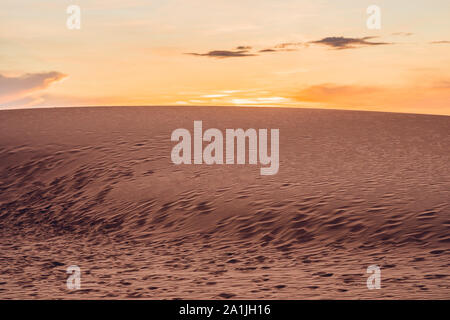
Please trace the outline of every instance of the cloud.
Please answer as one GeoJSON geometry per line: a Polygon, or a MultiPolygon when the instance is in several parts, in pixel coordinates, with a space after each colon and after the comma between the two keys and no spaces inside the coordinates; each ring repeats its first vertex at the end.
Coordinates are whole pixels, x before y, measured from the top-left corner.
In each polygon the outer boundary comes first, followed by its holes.
{"type": "Polygon", "coordinates": [[[406,37],[414,35],[414,33],[408,32],[395,32],[393,33],[392,34],[392,35],[397,36],[402,36],[406,37]]]}
{"type": "Polygon", "coordinates": [[[35,106],[40,104],[45,99],[41,98],[43,97],[30,95],[16,100],[10,101],[7,102],[5,106],[0,106],[2,109],[9,108],[25,108],[35,106]]]}
{"type": "Polygon", "coordinates": [[[327,37],[320,40],[309,42],[311,43],[323,45],[339,50],[346,49],[351,49],[368,46],[388,45],[393,43],[381,42],[374,42],[368,41],[377,37],[350,38],[344,37],[340,37],[327,37]]]}
{"type": "Polygon", "coordinates": [[[234,50],[250,50],[253,48],[250,46],[239,46],[234,50]]]}
{"type": "Polygon", "coordinates": [[[96,96],[87,96],[47,93],[39,90],[38,92],[32,93],[23,98],[7,102],[2,109],[11,109],[35,107],[50,107],[93,106],[139,105],[140,101],[133,100],[133,97],[127,96],[106,96],[102,95],[96,96]]]}
{"type": "Polygon", "coordinates": [[[424,107],[434,110],[438,110],[437,113],[448,114],[448,102],[450,98],[450,81],[443,80],[438,82],[420,83],[395,87],[381,86],[343,85],[328,83],[320,84],[302,88],[292,98],[297,101],[319,103],[324,106],[357,108],[366,107],[373,110],[388,110],[393,107],[399,110],[412,111],[410,112],[418,111],[423,112],[424,107]]]}
{"type": "Polygon", "coordinates": [[[282,43],[275,46],[275,48],[280,49],[288,49],[293,47],[304,46],[305,44],[301,42],[289,42],[285,43],[282,43]]]}
{"type": "Polygon", "coordinates": [[[297,42],[284,42],[286,43],[281,43],[274,46],[270,48],[260,50],[259,52],[262,53],[276,52],[291,51],[296,51],[300,46],[305,47],[309,46],[308,45],[307,43],[297,42]]]}
{"type": "Polygon", "coordinates": [[[445,89],[450,90],[450,80],[440,80],[433,83],[433,88],[438,89],[445,89]]]}
{"type": "Polygon", "coordinates": [[[326,102],[334,104],[346,104],[350,102],[357,102],[354,100],[361,100],[370,99],[370,97],[379,93],[381,89],[377,87],[363,86],[330,84],[326,83],[307,87],[301,90],[296,97],[297,100],[311,102],[326,102]]]}
{"type": "Polygon", "coordinates": [[[210,51],[206,53],[185,53],[185,54],[197,56],[202,56],[218,58],[244,57],[258,56],[257,52],[258,53],[270,53],[288,51],[295,51],[300,46],[308,47],[308,43],[296,42],[288,42],[282,43],[268,48],[259,50],[252,53],[251,50],[254,49],[252,46],[239,46],[232,50],[218,50],[210,51]]]}
{"type": "Polygon", "coordinates": [[[435,41],[429,42],[432,44],[450,44],[450,41],[446,40],[441,40],[439,41],[435,41]]]}
{"type": "Polygon", "coordinates": [[[274,46],[259,50],[254,53],[250,51],[254,48],[250,46],[239,46],[232,50],[215,50],[204,53],[184,53],[188,55],[211,57],[216,58],[246,57],[257,56],[259,55],[256,53],[273,53],[291,51],[295,51],[302,47],[307,48],[311,44],[318,44],[328,46],[338,50],[343,49],[352,49],[367,46],[388,45],[394,43],[368,41],[378,37],[369,37],[358,38],[336,37],[327,37],[320,40],[308,42],[287,42],[278,44],[274,46]]]}
{"type": "Polygon", "coordinates": [[[65,78],[68,75],[54,71],[53,72],[39,73],[29,73],[15,77],[10,77],[0,74],[0,104],[4,104],[10,102],[15,102],[26,101],[29,103],[39,100],[39,97],[35,96],[37,92],[41,91],[47,88],[52,84],[65,78]]]}
{"type": "Polygon", "coordinates": [[[253,98],[234,98],[229,101],[231,103],[235,105],[276,105],[288,102],[291,100],[289,98],[281,97],[255,97],[253,98]]]}
{"type": "Polygon", "coordinates": [[[246,57],[255,56],[257,55],[248,52],[248,50],[213,50],[215,51],[210,51],[206,53],[185,53],[189,55],[199,56],[203,56],[217,58],[223,58],[242,57],[246,57]]]}
{"type": "MultiPolygon", "coordinates": [[[[320,40],[308,42],[287,42],[278,44],[274,46],[257,51],[257,53],[274,53],[286,51],[296,51],[300,47],[308,47],[310,43],[324,45],[340,50],[341,49],[350,49],[367,46],[387,45],[393,43],[368,41],[378,37],[349,38],[345,37],[327,37],[320,40]]],[[[189,55],[211,57],[218,58],[246,57],[259,55],[249,51],[254,48],[250,46],[239,46],[232,50],[216,50],[205,53],[185,53],[189,55]]]]}
{"type": "Polygon", "coordinates": [[[205,95],[202,95],[203,98],[219,98],[228,96],[228,94],[209,94],[205,95]]]}

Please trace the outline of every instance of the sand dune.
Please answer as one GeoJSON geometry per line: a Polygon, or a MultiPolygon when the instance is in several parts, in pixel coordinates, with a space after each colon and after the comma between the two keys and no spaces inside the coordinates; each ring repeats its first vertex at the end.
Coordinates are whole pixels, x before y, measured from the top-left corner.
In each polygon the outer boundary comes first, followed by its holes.
{"type": "Polygon", "coordinates": [[[427,298],[450,299],[450,147],[450,117],[418,115],[324,110],[259,108],[129,107],[106,107],[0,111],[0,298],[61,298],[238,299],[399,298],[406,299],[427,298]],[[256,165],[174,165],[171,161],[171,132],[178,127],[192,129],[193,120],[201,120],[208,128],[280,128],[280,169],[276,176],[261,176],[256,165]],[[66,267],[77,264],[81,269],[81,290],[71,291],[66,288],[66,267]],[[382,271],[381,290],[367,290],[366,267],[378,264],[382,271]]]}

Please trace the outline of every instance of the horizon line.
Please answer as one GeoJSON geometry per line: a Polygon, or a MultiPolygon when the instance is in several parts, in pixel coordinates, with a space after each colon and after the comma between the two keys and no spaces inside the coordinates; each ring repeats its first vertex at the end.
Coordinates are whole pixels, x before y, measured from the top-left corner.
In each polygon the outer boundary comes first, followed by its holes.
{"type": "Polygon", "coordinates": [[[365,112],[369,112],[384,113],[417,115],[436,116],[443,116],[448,117],[450,114],[430,113],[407,112],[397,111],[373,110],[345,108],[324,108],[310,107],[278,105],[242,105],[244,106],[236,105],[180,105],[173,104],[169,105],[87,105],[55,106],[44,106],[22,107],[14,107],[0,106],[0,111],[15,111],[22,110],[45,109],[58,109],[81,108],[125,108],[132,107],[136,108],[161,107],[170,107],[187,108],[191,107],[198,108],[223,108],[221,107],[230,108],[252,108],[259,109],[257,108],[286,109],[300,109],[324,111],[328,110],[331,111],[342,111],[365,112]]]}

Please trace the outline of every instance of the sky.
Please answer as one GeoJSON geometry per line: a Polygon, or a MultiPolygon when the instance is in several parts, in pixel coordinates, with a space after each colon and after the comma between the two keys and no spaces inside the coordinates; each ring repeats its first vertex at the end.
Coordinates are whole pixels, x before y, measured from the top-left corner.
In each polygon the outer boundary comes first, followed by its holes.
{"type": "Polygon", "coordinates": [[[450,115],[450,0],[357,0],[141,0],[1,0],[0,5],[0,109],[57,106],[136,105],[181,105],[268,106],[364,110],[450,115]],[[72,4],[81,8],[80,29],[70,29],[65,25],[70,15],[66,10],[72,4]],[[377,4],[381,13],[381,29],[369,29],[367,7],[377,4]]]}

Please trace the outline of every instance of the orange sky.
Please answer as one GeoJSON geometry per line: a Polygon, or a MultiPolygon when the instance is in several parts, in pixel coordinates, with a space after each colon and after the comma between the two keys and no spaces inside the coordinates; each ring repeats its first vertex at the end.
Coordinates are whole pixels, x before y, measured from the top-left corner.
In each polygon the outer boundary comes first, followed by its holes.
{"type": "Polygon", "coordinates": [[[0,108],[52,106],[128,105],[192,105],[271,106],[351,109],[450,115],[450,18],[450,2],[446,0],[426,1],[421,0],[375,1],[356,1],[252,0],[231,1],[219,0],[129,0],[88,0],[59,1],[3,0],[0,5],[0,108]],[[75,3],[81,7],[81,30],[70,30],[66,27],[67,7],[75,3]],[[381,9],[381,30],[368,30],[366,7],[376,2],[381,9]]]}

